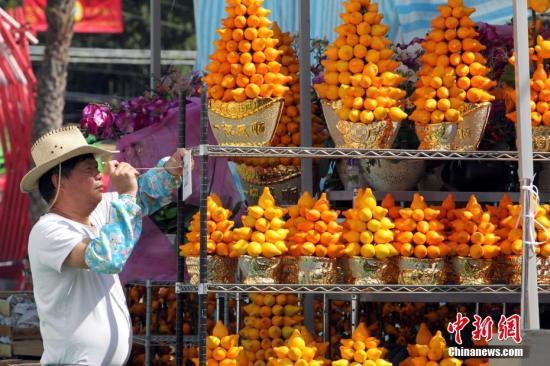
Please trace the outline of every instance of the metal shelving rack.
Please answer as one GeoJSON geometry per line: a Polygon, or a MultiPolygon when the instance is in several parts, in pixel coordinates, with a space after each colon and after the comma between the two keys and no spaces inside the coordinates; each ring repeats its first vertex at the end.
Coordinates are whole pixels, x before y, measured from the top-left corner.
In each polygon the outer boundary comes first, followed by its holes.
{"type": "MultiPolygon", "coordinates": [[[[376,159],[399,160],[462,160],[489,161],[518,161],[519,156],[519,152],[513,151],[475,151],[471,152],[451,151],[404,150],[378,150],[335,148],[312,148],[298,147],[294,148],[276,147],[260,147],[246,146],[242,147],[230,146],[206,145],[201,148],[211,157],[245,157],[249,158],[258,157],[262,157],[267,158],[271,157],[341,159],[376,159]]],[[[533,154],[533,161],[550,161],[550,153],[542,153],[538,152],[533,154]]],[[[192,149],[195,154],[199,154],[199,146],[192,149]]]]}
{"type": "MultiPolygon", "coordinates": [[[[521,187],[520,201],[523,205],[523,239],[525,243],[534,242],[534,221],[530,212],[533,196],[530,188],[533,182],[533,161],[550,161],[550,153],[533,153],[529,100],[529,85],[529,75],[528,28],[528,10],[526,1],[514,1],[514,33],[516,57],[516,88],[518,92],[518,152],[492,151],[463,152],[447,151],[389,150],[363,150],[318,148],[306,147],[311,145],[310,123],[311,111],[310,106],[309,53],[309,18],[310,0],[300,0],[300,45],[301,110],[302,148],[250,147],[232,147],[208,145],[207,134],[208,130],[207,101],[204,92],[202,100],[200,146],[192,149],[194,154],[200,158],[200,217],[202,223],[206,222],[206,203],[208,191],[208,157],[294,157],[302,159],[302,189],[310,190],[312,186],[311,158],[346,159],[406,159],[504,161],[518,161],[521,187]]],[[[185,292],[197,292],[199,296],[199,360],[201,366],[206,365],[206,301],[208,292],[229,293],[279,291],[339,296],[346,295],[355,300],[359,297],[372,301],[383,301],[387,299],[411,301],[445,301],[478,302],[521,301],[523,330],[539,330],[539,291],[543,302],[550,301],[550,287],[537,287],[536,260],[533,246],[528,245],[524,247],[523,261],[522,286],[472,286],[468,287],[454,286],[372,286],[365,287],[349,286],[296,286],[284,285],[262,286],[227,285],[207,284],[207,272],[206,225],[202,224],[200,234],[200,282],[198,286],[191,286],[183,283],[183,273],[178,273],[176,292],[178,296],[185,292]]],[[[180,326],[177,330],[178,347],[184,342],[180,326]]],[[[181,355],[178,356],[178,366],[181,365],[181,355]]],[[[181,354],[181,347],[175,350],[181,354]]]]}

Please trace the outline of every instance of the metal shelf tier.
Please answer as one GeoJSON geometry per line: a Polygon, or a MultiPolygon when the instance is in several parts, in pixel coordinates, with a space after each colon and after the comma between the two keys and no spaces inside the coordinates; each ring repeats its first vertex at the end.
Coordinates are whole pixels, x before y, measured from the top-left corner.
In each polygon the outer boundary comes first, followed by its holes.
{"type": "MultiPolygon", "coordinates": [[[[176,335],[151,335],[150,341],[152,345],[176,345],[176,335]]],[[[183,341],[184,345],[198,345],[197,336],[184,336],[183,341]]],[[[134,335],[133,338],[134,343],[142,345],[146,345],[146,335],[134,335]]]]}
{"type": "MultiPolygon", "coordinates": [[[[340,299],[349,298],[349,295],[359,295],[360,300],[376,302],[408,301],[415,302],[484,302],[489,303],[512,302],[519,302],[521,293],[521,287],[504,285],[458,286],[453,285],[429,286],[381,285],[360,286],[352,285],[253,285],[231,284],[209,284],[207,288],[209,292],[222,293],[251,293],[268,292],[314,294],[328,295],[332,299],[340,299]]],[[[180,283],[176,285],[176,293],[198,292],[198,286],[180,283]]],[[[539,300],[546,303],[550,302],[550,286],[539,286],[539,300]]]]}
{"type": "MultiPolygon", "coordinates": [[[[471,151],[467,152],[455,151],[399,150],[375,150],[355,149],[333,148],[312,148],[298,147],[294,148],[284,147],[243,147],[229,146],[207,145],[206,150],[208,156],[215,157],[243,157],[251,158],[255,157],[262,158],[276,157],[305,158],[354,159],[425,160],[423,159],[438,160],[473,160],[496,161],[518,161],[520,154],[516,151],[471,151]]],[[[533,155],[533,161],[550,161],[550,153],[545,153],[535,152],[533,155]]],[[[199,154],[200,148],[196,147],[192,149],[195,155],[199,154]]]]}

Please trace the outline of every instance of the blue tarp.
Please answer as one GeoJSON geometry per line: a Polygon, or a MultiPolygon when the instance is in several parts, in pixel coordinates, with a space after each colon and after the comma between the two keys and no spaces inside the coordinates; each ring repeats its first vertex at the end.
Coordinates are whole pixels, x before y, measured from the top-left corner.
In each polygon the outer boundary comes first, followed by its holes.
{"type": "MultiPolygon", "coordinates": [[[[430,27],[430,22],[437,14],[437,7],[448,2],[445,0],[379,0],[379,6],[385,17],[384,23],[390,25],[391,29],[390,38],[396,43],[407,43],[415,37],[423,37],[430,27]]],[[[214,51],[213,41],[218,39],[216,29],[220,27],[221,19],[226,17],[225,8],[227,0],[194,0],[194,6],[198,48],[197,69],[203,70],[208,62],[208,55],[214,51]]],[[[333,29],[342,22],[338,14],[343,11],[342,0],[311,0],[311,32],[312,38],[319,39],[327,38],[331,41],[335,35],[333,29]]],[[[513,12],[512,0],[463,0],[466,6],[478,8],[473,16],[473,20],[494,24],[504,24],[511,20],[513,12]]],[[[296,33],[299,27],[298,10],[299,0],[265,0],[264,7],[273,10],[270,19],[278,22],[283,31],[296,33]]]]}

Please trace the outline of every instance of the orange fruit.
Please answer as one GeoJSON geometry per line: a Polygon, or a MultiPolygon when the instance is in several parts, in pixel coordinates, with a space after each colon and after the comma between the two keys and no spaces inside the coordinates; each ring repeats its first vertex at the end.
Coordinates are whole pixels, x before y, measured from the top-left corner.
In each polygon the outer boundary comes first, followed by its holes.
{"type": "Polygon", "coordinates": [[[465,64],[469,65],[475,62],[475,53],[471,52],[472,51],[467,51],[462,54],[462,59],[465,64]]]}
{"type": "Polygon", "coordinates": [[[471,257],[475,259],[479,259],[483,257],[484,251],[484,247],[478,244],[475,244],[470,247],[470,253],[469,251],[470,257],[471,257]]]}
{"type": "Polygon", "coordinates": [[[438,102],[438,110],[445,112],[452,107],[449,99],[440,99],[438,102]]]}
{"type": "Polygon", "coordinates": [[[427,247],[427,256],[432,259],[439,258],[441,257],[441,251],[439,247],[435,245],[431,245],[427,247]]]}
{"type": "Polygon", "coordinates": [[[461,56],[459,53],[454,53],[449,56],[449,60],[451,65],[456,66],[460,65],[462,61],[461,56]]]}
{"type": "Polygon", "coordinates": [[[264,63],[260,63],[256,65],[256,70],[258,74],[264,75],[268,73],[269,71],[269,66],[264,63]]]}
{"type": "Polygon", "coordinates": [[[236,17],[235,17],[233,22],[235,27],[240,29],[245,28],[247,22],[246,17],[240,15],[236,17]]]}
{"type": "Polygon", "coordinates": [[[471,83],[469,78],[466,76],[462,76],[464,77],[460,77],[457,81],[457,86],[462,89],[466,90],[469,89],[471,83]]]}
{"type": "Polygon", "coordinates": [[[441,123],[443,122],[445,118],[445,113],[440,110],[436,110],[432,112],[431,117],[431,121],[434,123],[441,123]]]}
{"type": "Polygon", "coordinates": [[[449,17],[445,19],[445,24],[446,28],[450,29],[454,29],[458,27],[459,23],[459,21],[457,18],[453,17],[449,17]]]}
{"type": "Polygon", "coordinates": [[[445,39],[448,41],[456,40],[457,36],[456,31],[455,29],[447,29],[445,32],[445,39]]]}
{"type": "Polygon", "coordinates": [[[364,61],[358,58],[354,58],[349,61],[349,69],[352,73],[359,74],[363,71],[364,65],[364,61]]]}
{"type": "Polygon", "coordinates": [[[456,74],[461,77],[466,76],[469,74],[469,70],[470,71],[468,66],[464,64],[461,64],[456,67],[456,74]]]}
{"type": "Polygon", "coordinates": [[[260,86],[254,83],[251,83],[247,85],[245,89],[246,94],[249,99],[254,99],[260,96],[261,91],[260,86]]]}
{"type": "Polygon", "coordinates": [[[338,55],[341,60],[348,61],[352,59],[354,50],[353,49],[350,45],[345,45],[339,49],[338,54],[338,55]]]}
{"type": "Polygon", "coordinates": [[[266,47],[266,40],[261,38],[257,38],[252,41],[252,49],[255,51],[263,51],[266,47]]]}
{"type": "Polygon", "coordinates": [[[448,50],[454,54],[461,51],[462,49],[462,44],[459,40],[453,39],[455,40],[451,40],[448,45],[448,50]]]}
{"type": "Polygon", "coordinates": [[[427,250],[426,246],[422,245],[418,245],[414,247],[414,256],[420,259],[425,258],[427,255],[427,250]]]}
{"type": "Polygon", "coordinates": [[[279,55],[279,51],[273,48],[269,47],[264,50],[264,53],[267,61],[275,61],[279,55]]]}

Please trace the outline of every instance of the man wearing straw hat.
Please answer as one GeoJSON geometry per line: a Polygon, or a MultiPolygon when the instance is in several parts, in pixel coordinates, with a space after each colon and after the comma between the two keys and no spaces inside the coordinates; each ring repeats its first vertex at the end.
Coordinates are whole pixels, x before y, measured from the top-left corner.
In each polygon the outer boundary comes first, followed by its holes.
{"type": "Polygon", "coordinates": [[[47,133],[36,141],[32,148],[32,157],[36,166],[21,180],[21,190],[27,193],[37,189],[49,205],[49,211],[33,226],[29,240],[29,256],[44,349],[41,363],[46,365],[73,364],[96,366],[125,365],[131,349],[132,328],[123,290],[118,275],[123,268],[140,236],[143,216],[148,215],[170,202],[171,194],[176,191],[181,179],[184,149],[177,150],[172,157],[162,159],[156,167],[141,175],[128,163],[113,161],[106,162],[106,172],[116,192],[103,194],[102,175],[99,171],[95,157],[108,155],[115,152],[89,145],[77,127],[65,127],[47,133]]]}

